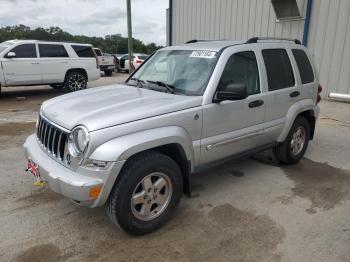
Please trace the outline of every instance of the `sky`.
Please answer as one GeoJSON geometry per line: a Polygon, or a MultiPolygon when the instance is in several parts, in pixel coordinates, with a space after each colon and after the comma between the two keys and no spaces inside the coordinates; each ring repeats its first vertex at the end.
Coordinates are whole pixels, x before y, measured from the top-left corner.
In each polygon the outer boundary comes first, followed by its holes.
{"type": "MultiPolygon", "coordinates": [[[[5,26],[11,26],[19,24],[23,24],[32,27],[44,27],[57,26],[70,33],[75,35],[104,36],[110,34],[119,33],[126,37],[127,33],[126,0],[0,0],[0,27],[5,26]]],[[[166,8],[168,8],[168,0],[131,0],[132,10],[132,14],[133,36],[147,43],[154,42],[158,44],[165,45],[166,39],[166,8]]]]}

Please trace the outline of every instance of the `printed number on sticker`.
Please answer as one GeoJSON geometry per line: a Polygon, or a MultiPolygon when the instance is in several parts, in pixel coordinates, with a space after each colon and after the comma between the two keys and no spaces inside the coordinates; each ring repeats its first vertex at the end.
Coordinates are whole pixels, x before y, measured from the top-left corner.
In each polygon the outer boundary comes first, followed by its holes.
{"type": "Polygon", "coordinates": [[[216,53],[217,52],[207,51],[193,51],[190,56],[191,57],[204,58],[211,59],[215,57],[216,53]]]}

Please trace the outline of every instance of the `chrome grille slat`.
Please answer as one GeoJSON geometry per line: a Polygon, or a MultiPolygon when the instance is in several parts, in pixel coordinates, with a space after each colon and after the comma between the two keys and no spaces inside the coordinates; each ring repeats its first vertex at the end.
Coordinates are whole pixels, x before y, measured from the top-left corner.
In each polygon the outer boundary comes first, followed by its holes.
{"type": "Polygon", "coordinates": [[[49,125],[46,123],[45,122],[45,127],[43,135],[43,143],[46,150],[47,147],[46,146],[47,138],[46,133],[47,135],[47,130],[49,125]]]}
{"type": "Polygon", "coordinates": [[[63,134],[61,133],[60,133],[57,146],[57,155],[60,161],[61,160],[62,162],[61,153],[60,145],[61,143],[63,134]]]}
{"type": "Polygon", "coordinates": [[[48,154],[62,162],[64,162],[64,153],[69,131],[62,129],[58,126],[53,123],[49,122],[48,120],[41,116],[39,116],[38,126],[37,131],[37,137],[38,141],[43,148],[48,154]]]}
{"type": "Polygon", "coordinates": [[[49,153],[51,153],[50,148],[51,148],[50,144],[51,146],[50,141],[52,129],[52,126],[49,126],[49,129],[47,137],[47,148],[49,153]]]}
{"type": "Polygon", "coordinates": [[[51,151],[54,156],[55,156],[56,152],[55,151],[55,141],[57,130],[58,129],[55,129],[53,135],[53,137],[51,145],[51,151]]]}
{"type": "Polygon", "coordinates": [[[45,126],[45,122],[42,121],[42,124],[40,132],[40,138],[39,138],[42,145],[43,138],[43,134],[45,126]]]}

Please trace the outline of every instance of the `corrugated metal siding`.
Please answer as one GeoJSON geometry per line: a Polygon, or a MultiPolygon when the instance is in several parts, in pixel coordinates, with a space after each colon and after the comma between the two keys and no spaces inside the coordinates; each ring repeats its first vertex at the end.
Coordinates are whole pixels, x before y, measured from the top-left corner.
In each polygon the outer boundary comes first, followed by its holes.
{"type": "Polygon", "coordinates": [[[308,46],[309,49],[314,56],[315,63],[320,75],[320,82],[323,86],[325,91],[323,95],[327,95],[331,92],[350,94],[350,36],[350,0],[316,0],[313,5],[310,28],[308,46]]]}
{"type": "MultiPolygon", "coordinates": [[[[253,36],[265,36],[295,38],[302,40],[304,20],[280,22],[276,22],[276,17],[270,0],[173,0],[173,44],[180,44],[192,39],[228,39],[237,40],[246,39],[253,36]]],[[[307,45],[313,55],[320,77],[320,81],[324,88],[323,97],[331,92],[346,93],[350,95],[350,0],[314,0],[312,9],[309,36],[307,45]]],[[[297,0],[301,15],[305,16],[307,0],[297,0]]]]}
{"type": "MultiPolygon", "coordinates": [[[[276,23],[276,17],[270,0],[173,0],[173,44],[180,44],[192,39],[228,39],[237,40],[244,39],[255,36],[279,36],[295,38],[302,38],[303,26],[303,20],[288,22],[284,22],[276,23]]],[[[301,14],[304,14],[305,0],[297,0],[301,14]]]]}

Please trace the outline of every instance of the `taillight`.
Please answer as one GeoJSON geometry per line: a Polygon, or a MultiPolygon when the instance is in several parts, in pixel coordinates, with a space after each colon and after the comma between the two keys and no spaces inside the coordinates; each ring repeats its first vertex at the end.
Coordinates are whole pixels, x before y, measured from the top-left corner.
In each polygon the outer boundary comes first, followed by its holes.
{"type": "Polygon", "coordinates": [[[317,95],[316,104],[318,104],[321,100],[321,95],[320,95],[322,91],[322,86],[320,85],[318,85],[317,95]]]}
{"type": "Polygon", "coordinates": [[[99,62],[98,57],[94,49],[92,49],[96,60],[96,65],[98,69],[99,67],[99,62]]]}
{"type": "Polygon", "coordinates": [[[99,66],[99,61],[97,55],[96,58],[96,65],[98,69],[100,65],[99,66]]]}
{"type": "Polygon", "coordinates": [[[137,60],[135,62],[138,64],[140,64],[144,61],[140,60],[137,60]]]}

